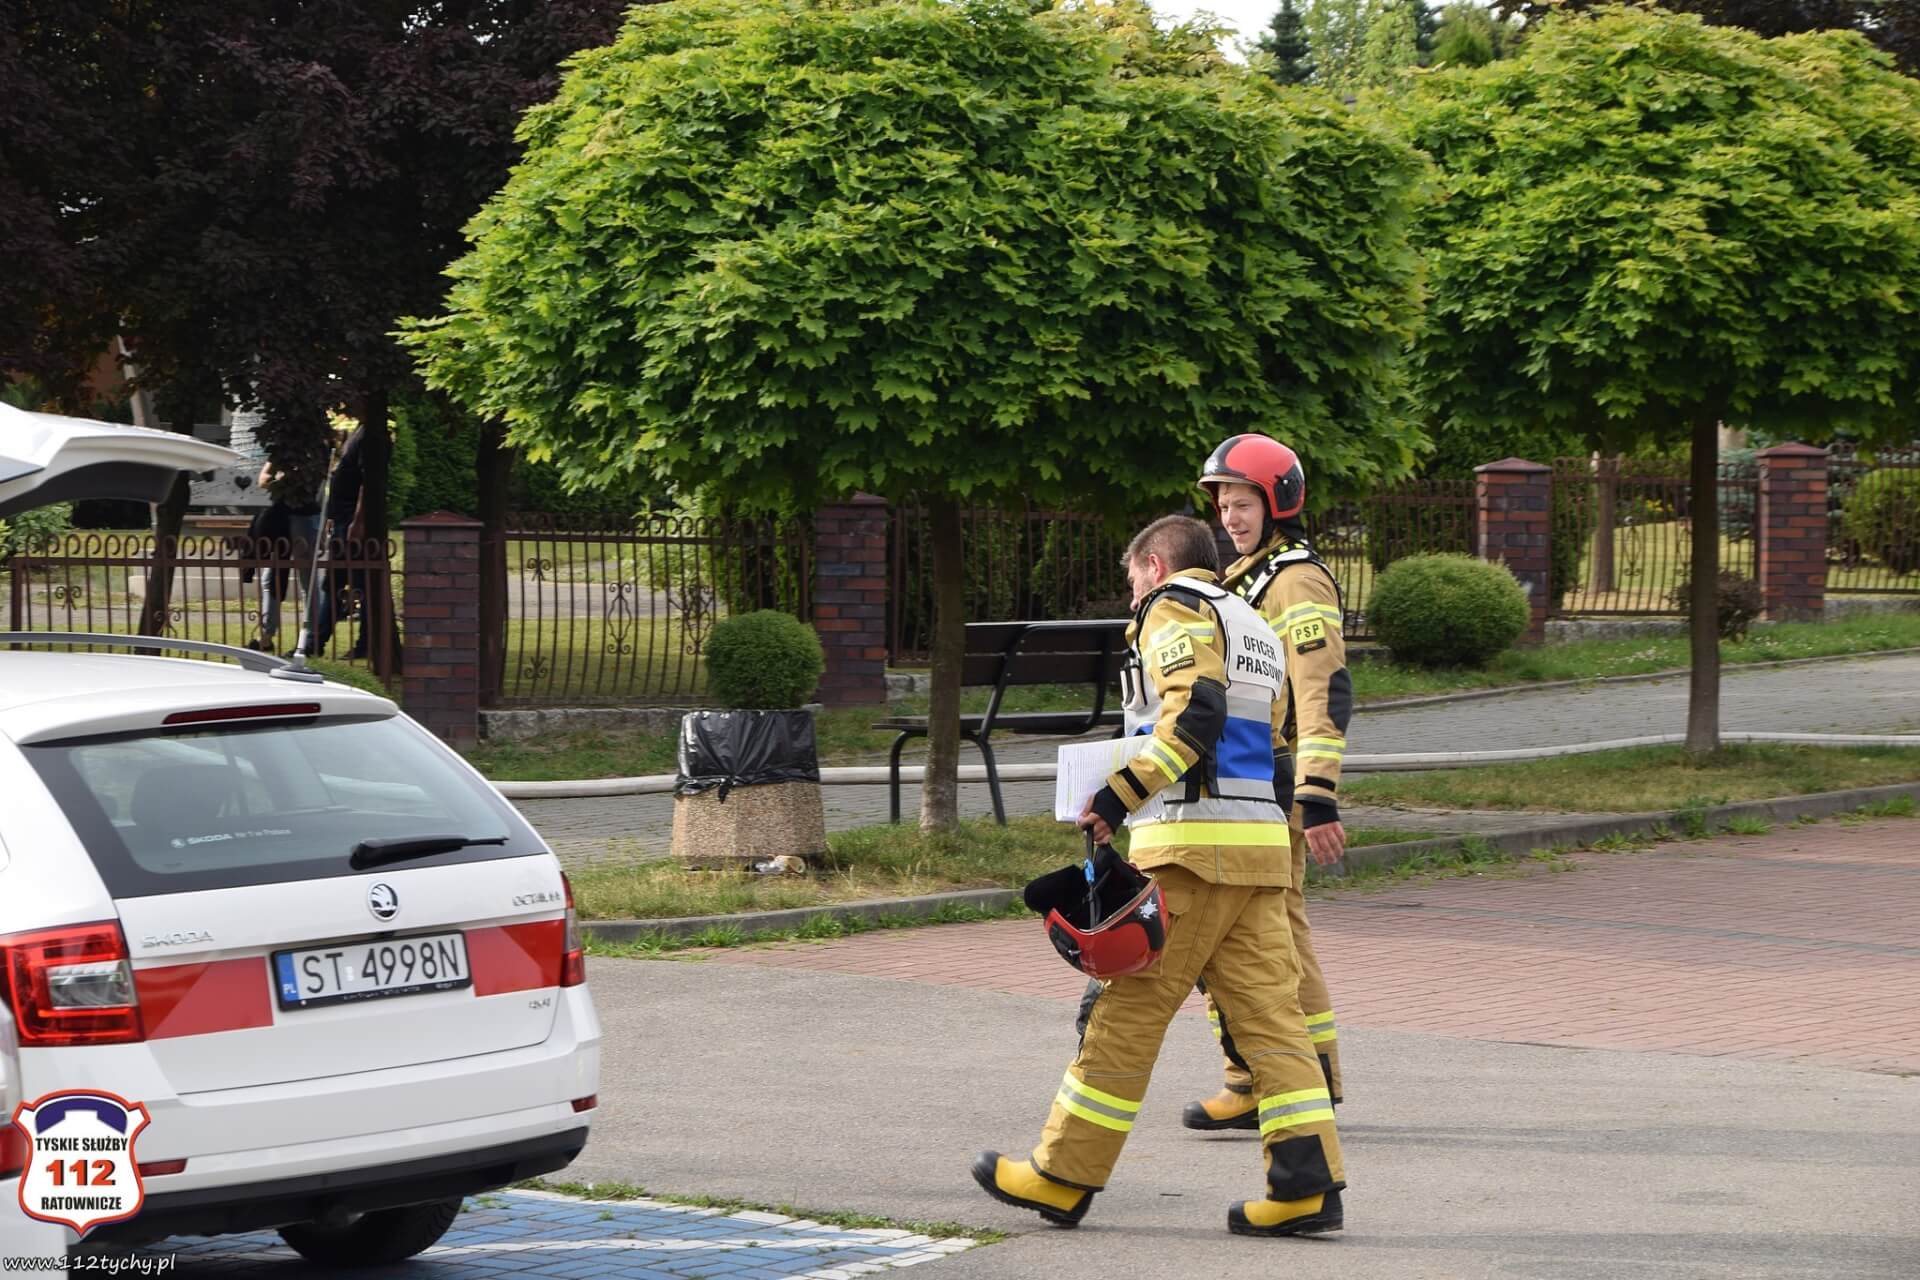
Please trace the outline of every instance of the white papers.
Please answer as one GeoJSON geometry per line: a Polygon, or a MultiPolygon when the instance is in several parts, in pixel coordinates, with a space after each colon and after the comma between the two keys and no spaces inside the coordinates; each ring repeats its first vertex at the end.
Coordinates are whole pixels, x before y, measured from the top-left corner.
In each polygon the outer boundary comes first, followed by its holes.
{"type": "MultiPolygon", "coordinates": [[[[1065,745],[1057,749],[1055,816],[1058,821],[1076,823],[1097,791],[1104,785],[1108,776],[1127,764],[1145,748],[1144,735],[1065,745]]],[[[1132,816],[1135,821],[1164,816],[1161,795],[1157,795],[1132,816]]]]}

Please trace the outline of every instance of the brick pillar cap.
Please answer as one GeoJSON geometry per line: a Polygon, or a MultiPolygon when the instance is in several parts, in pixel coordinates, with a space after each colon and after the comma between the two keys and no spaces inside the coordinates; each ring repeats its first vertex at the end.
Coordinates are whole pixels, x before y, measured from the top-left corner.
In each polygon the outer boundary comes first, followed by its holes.
{"type": "Polygon", "coordinates": [[[442,511],[437,511],[412,517],[401,522],[399,527],[403,529],[415,527],[464,527],[479,528],[483,527],[483,521],[457,513],[442,511]]]}
{"type": "Polygon", "coordinates": [[[1509,458],[1483,465],[1475,468],[1476,473],[1503,472],[1513,472],[1535,474],[1550,473],[1552,468],[1547,465],[1516,458],[1509,458]]]}
{"type": "Polygon", "coordinates": [[[1795,442],[1789,442],[1773,446],[1756,454],[1756,458],[1791,457],[1801,458],[1810,457],[1826,457],[1829,453],[1829,449],[1795,442]]]}
{"type": "Polygon", "coordinates": [[[887,502],[886,498],[862,492],[856,492],[849,501],[853,505],[883,505],[887,502]]]}

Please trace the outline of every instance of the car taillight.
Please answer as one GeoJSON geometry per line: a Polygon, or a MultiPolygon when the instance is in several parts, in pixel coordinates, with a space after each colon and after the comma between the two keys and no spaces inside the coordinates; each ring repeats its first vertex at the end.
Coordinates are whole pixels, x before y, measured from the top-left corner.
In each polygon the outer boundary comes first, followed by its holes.
{"type": "Polygon", "coordinates": [[[562,873],[563,886],[565,893],[565,926],[560,981],[561,988],[585,983],[585,972],[583,944],[570,880],[562,873]]]}
{"type": "Polygon", "coordinates": [[[0,936],[0,987],[14,1016],[18,1043],[23,1049],[141,1042],[146,1036],[124,937],[117,922],[109,921],[0,936]]]}

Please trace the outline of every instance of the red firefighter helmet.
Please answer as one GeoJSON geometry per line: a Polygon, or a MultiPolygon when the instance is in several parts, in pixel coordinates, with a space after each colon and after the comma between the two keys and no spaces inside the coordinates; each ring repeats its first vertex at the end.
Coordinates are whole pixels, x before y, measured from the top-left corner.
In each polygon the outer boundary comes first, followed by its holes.
{"type": "Polygon", "coordinates": [[[1244,483],[1260,489],[1266,496],[1269,515],[1276,520],[1299,516],[1304,504],[1304,471],[1294,450],[1267,436],[1258,434],[1242,434],[1231,437],[1218,446],[1206,462],[1198,484],[1209,487],[1223,483],[1244,483]]]}
{"type": "Polygon", "coordinates": [[[1027,885],[1023,896],[1029,908],[1044,915],[1048,938],[1064,960],[1091,977],[1105,979],[1141,972],[1156,960],[1165,946],[1164,900],[1157,882],[1118,856],[1110,847],[1102,847],[1094,861],[1096,871],[1090,884],[1085,864],[1077,863],[1044,875],[1027,885]]]}

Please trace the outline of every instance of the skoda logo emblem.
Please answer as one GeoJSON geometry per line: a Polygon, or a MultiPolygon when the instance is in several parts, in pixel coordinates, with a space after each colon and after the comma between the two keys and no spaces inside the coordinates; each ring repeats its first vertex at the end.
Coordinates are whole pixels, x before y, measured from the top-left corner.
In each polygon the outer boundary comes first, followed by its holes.
{"type": "Polygon", "coordinates": [[[391,920],[398,912],[400,903],[397,893],[390,885],[383,882],[374,884],[368,891],[367,904],[370,911],[375,918],[382,921],[391,920]]]}

